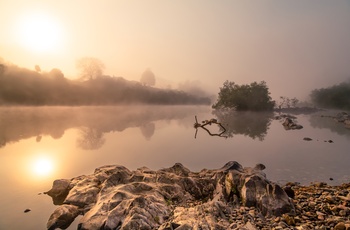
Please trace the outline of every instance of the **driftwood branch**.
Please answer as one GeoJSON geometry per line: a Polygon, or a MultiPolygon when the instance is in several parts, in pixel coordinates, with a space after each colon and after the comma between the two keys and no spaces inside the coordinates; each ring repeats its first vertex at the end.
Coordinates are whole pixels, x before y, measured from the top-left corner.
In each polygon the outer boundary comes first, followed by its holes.
{"type": "Polygon", "coordinates": [[[198,130],[198,128],[201,128],[205,130],[209,135],[214,136],[218,136],[227,138],[227,136],[222,135],[226,132],[226,128],[219,122],[215,119],[206,120],[202,121],[202,124],[198,123],[197,116],[195,116],[195,120],[194,127],[196,130],[195,134],[195,138],[196,138],[198,130]],[[219,133],[211,133],[210,130],[205,127],[205,126],[209,125],[213,125],[211,124],[215,124],[221,127],[223,131],[219,133]]]}

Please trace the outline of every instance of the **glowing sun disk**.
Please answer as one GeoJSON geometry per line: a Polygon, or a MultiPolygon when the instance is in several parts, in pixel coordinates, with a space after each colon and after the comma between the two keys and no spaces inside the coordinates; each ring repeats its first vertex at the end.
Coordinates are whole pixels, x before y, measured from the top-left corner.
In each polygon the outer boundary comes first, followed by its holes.
{"type": "Polygon", "coordinates": [[[25,47],[33,51],[38,52],[48,52],[57,51],[62,41],[62,37],[63,33],[61,29],[60,25],[54,18],[49,15],[41,13],[32,14],[24,15],[21,17],[17,26],[17,37],[20,44],[25,47]]]}

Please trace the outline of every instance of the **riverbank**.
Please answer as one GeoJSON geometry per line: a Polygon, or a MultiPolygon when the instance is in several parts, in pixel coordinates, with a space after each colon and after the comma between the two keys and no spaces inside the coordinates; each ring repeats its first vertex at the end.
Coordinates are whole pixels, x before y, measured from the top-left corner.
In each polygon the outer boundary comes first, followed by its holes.
{"type": "Polygon", "coordinates": [[[338,186],[331,186],[324,183],[320,182],[318,183],[314,183],[307,186],[302,186],[295,183],[287,183],[287,185],[283,188],[290,193],[291,199],[295,208],[295,215],[284,214],[280,216],[274,216],[264,217],[258,209],[254,208],[240,207],[231,217],[234,222],[231,229],[247,229],[251,230],[260,229],[272,229],[276,230],[281,229],[304,230],[320,229],[349,230],[350,226],[350,183],[346,183],[338,186]]]}
{"type": "Polygon", "coordinates": [[[81,214],[78,229],[156,229],[161,230],[180,229],[246,229],[250,230],[263,229],[350,229],[349,211],[350,207],[350,183],[339,186],[329,186],[324,183],[315,183],[309,186],[302,186],[296,183],[289,183],[284,187],[268,180],[264,172],[265,166],[259,163],[254,167],[243,167],[235,161],[230,161],[221,168],[212,170],[204,169],[199,172],[192,172],[181,164],[177,162],[174,166],[155,171],[144,167],[131,171],[122,166],[114,165],[99,167],[90,175],[84,175],[70,179],[63,179],[55,181],[51,190],[45,193],[52,197],[54,204],[59,206],[50,217],[47,225],[47,229],[66,228],[81,214]]]}

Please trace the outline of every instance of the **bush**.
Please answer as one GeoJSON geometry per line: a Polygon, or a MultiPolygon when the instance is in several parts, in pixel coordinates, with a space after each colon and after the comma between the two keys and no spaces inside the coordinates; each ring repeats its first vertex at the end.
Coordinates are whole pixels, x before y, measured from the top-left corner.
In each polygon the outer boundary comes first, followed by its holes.
{"type": "Polygon", "coordinates": [[[271,100],[270,93],[265,81],[259,82],[261,83],[254,82],[249,85],[248,84],[244,85],[238,85],[233,82],[225,81],[223,85],[220,89],[217,102],[212,106],[214,109],[229,108],[233,108],[237,110],[245,110],[260,111],[273,110],[274,106],[275,106],[275,102],[271,100]]]}

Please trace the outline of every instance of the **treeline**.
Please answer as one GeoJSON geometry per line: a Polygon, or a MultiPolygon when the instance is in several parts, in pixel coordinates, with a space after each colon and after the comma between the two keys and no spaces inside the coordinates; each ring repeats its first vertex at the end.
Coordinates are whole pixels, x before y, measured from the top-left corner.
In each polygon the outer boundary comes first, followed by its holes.
{"type": "Polygon", "coordinates": [[[139,104],[179,104],[211,104],[210,98],[194,96],[182,91],[167,89],[161,89],[143,85],[139,82],[129,81],[121,77],[102,76],[84,81],[70,80],[64,77],[64,74],[58,69],[53,69],[49,72],[43,72],[33,71],[15,66],[0,64],[0,105],[109,105],[128,104],[132,103],[139,104]]]}
{"type": "Polygon", "coordinates": [[[313,103],[318,106],[321,107],[325,108],[342,109],[350,110],[350,81],[348,82],[344,82],[340,84],[336,85],[326,88],[316,89],[311,92],[310,96],[313,103]]]}

